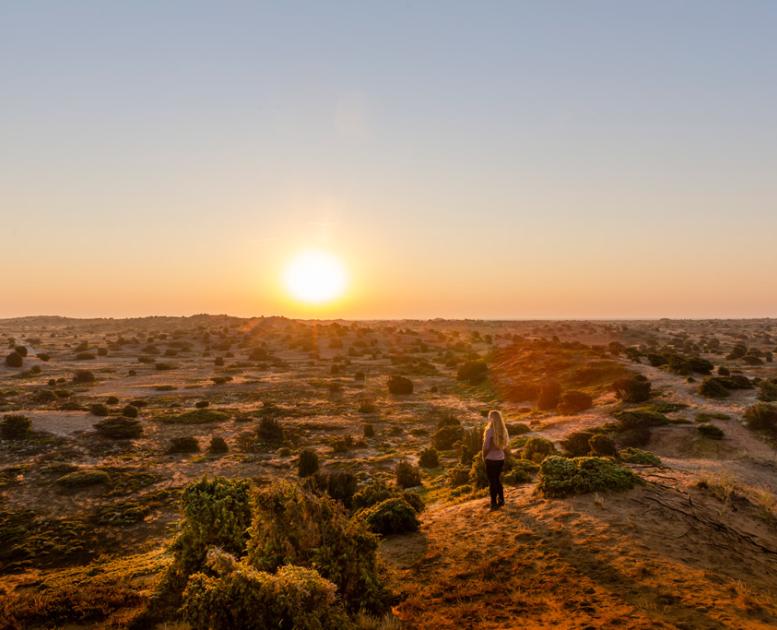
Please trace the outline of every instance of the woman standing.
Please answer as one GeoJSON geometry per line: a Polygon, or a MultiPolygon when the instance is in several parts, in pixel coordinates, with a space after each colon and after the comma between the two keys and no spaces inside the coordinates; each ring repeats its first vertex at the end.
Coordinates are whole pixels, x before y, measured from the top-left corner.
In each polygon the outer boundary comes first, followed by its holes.
{"type": "Polygon", "coordinates": [[[509,436],[504,421],[500,412],[496,410],[491,410],[488,416],[488,423],[484,432],[482,453],[489,485],[491,504],[490,509],[494,510],[504,505],[504,493],[500,478],[502,473],[505,457],[505,450],[509,443],[509,436]]]}

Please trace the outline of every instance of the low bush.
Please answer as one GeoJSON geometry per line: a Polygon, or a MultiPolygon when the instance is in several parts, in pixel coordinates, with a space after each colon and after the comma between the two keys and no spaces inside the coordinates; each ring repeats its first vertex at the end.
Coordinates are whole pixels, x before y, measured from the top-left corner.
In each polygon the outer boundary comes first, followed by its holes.
{"type": "Polygon", "coordinates": [[[139,420],[125,417],[115,417],[113,418],[107,418],[94,424],[94,427],[100,436],[112,439],[133,439],[142,436],[142,426],[139,420]]]}
{"type": "Polygon", "coordinates": [[[614,457],[617,452],[616,447],[612,439],[605,435],[599,434],[595,434],[589,439],[590,451],[594,455],[614,457]]]}
{"type": "Polygon", "coordinates": [[[538,464],[542,462],[545,458],[551,455],[556,455],[557,451],[554,444],[548,439],[540,437],[531,437],[525,443],[521,452],[521,458],[531,461],[538,464]]]}
{"type": "Polygon", "coordinates": [[[367,400],[362,400],[358,408],[359,413],[370,414],[377,412],[377,407],[373,401],[367,400]]]}
{"type": "Polygon", "coordinates": [[[249,532],[248,561],[257,569],[272,572],[287,564],[317,569],[321,576],[334,583],[347,609],[354,612],[360,610],[376,613],[385,612],[388,606],[388,596],[378,576],[376,552],[377,540],[362,521],[348,518],[341,506],[326,496],[319,496],[288,482],[279,482],[259,491],[256,500],[256,509],[249,532]]]}
{"type": "Polygon", "coordinates": [[[561,397],[561,387],[559,383],[551,380],[544,383],[540,386],[539,395],[537,401],[537,408],[541,410],[555,410],[560,401],[561,397]]]}
{"type": "Polygon", "coordinates": [[[466,382],[472,385],[480,384],[488,378],[488,367],[484,360],[472,360],[464,363],[458,368],[457,375],[457,380],[466,382]]]}
{"type": "Polygon", "coordinates": [[[138,408],[132,405],[126,405],[121,412],[121,416],[129,418],[137,418],[139,413],[138,408]]]}
{"type": "Polygon", "coordinates": [[[748,428],[753,430],[764,431],[772,434],[777,435],[777,406],[767,403],[760,402],[749,407],[745,410],[744,417],[745,423],[748,428]]]}
{"type": "Polygon", "coordinates": [[[298,462],[298,477],[307,477],[318,472],[319,468],[319,459],[315,450],[311,449],[305,449],[300,452],[298,462]]]}
{"type": "Polygon", "coordinates": [[[198,440],[194,437],[188,436],[180,437],[171,438],[169,444],[167,451],[168,454],[187,453],[192,453],[199,452],[200,449],[198,440]]]}
{"type": "Polygon", "coordinates": [[[23,365],[23,358],[18,352],[14,351],[7,355],[5,359],[5,366],[13,368],[21,368],[23,365]]]}
{"type": "Polygon", "coordinates": [[[60,477],[56,481],[57,485],[63,488],[72,489],[77,489],[97,485],[106,484],[110,483],[111,479],[110,475],[106,471],[95,469],[81,469],[66,474],[60,477]]]}
{"type": "Polygon", "coordinates": [[[227,413],[215,410],[202,408],[192,410],[176,415],[166,416],[162,416],[158,419],[163,423],[170,424],[193,425],[215,423],[226,421],[229,417],[227,413]]]}
{"type": "Polygon", "coordinates": [[[628,489],[632,488],[639,478],[630,470],[619,465],[611,459],[599,457],[578,457],[570,459],[553,455],[544,460],[540,466],[538,488],[546,497],[562,497],[593,492],[615,491],[628,489]]]}
{"type": "Polygon", "coordinates": [[[222,454],[228,452],[228,446],[224,438],[219,436],[212,436],[211,439],[208,450],[212,454],[222,454]]]}
{"type": "Polygon", "coordinates": [[[95,403],[90,405],[90,413],[95,416],[102,417],[107,416],[109,412],[107,405],[100,403],[95,403]]]}
{"type": "Polygon", "coordinates": [[[392,496],[395,492],[385,482],[379,479],[374,479],[363,486],[354,494],[352,502],[353,508],[357,510],[371,506],[386,500],[392,496]]]}
{"type": "Polygon", "coordinates": [[[529,460],[523,459],[509,461],[509,467],[503,476],[503,482],[510,485],[518,485],[531,482],[539,469],[539,465],[529,460]]]}
{"type": "Polygon", "coordinates": [[[627,410],[622,410],[613,414],[618,421],[618,429],[623,430],[634,428],[646,428],[665,425],[669,423],[669,419],[663,414],[646,407],[627,410]]]}
{"type": "Polygon", "coordinates": [[[415,509],[401,496],[387,499],[360,512],[358,517],[363,519],[371,531],[383,535],[400,534],[418,531],[420,523],[417,518],[415,509]]]}
{"type": "Polygon", "coordinates": [[[351,626],[336,598],[336,585],[325,579],[316,570],[289,565],[280,567],[276,573],[258,571],[246,563],[226,560],[224,553],[213,549],[208,554],[210,574],[220,564],[220,573],[217,577],[201,572],[191,575],[183,595],[182,617],[193,630],[230,630],[237,628],[248,630],[263,630],[267,628],[311,630],[338,630],[351,626]]]}
{"type": "Polygon", "coordinates": [[[425,504],[423,499],[420,494],[412,491],[404,491],[400,496],[418,513],[423,512],[425,508],[425,504]]]}
{"type": "Polygon", "coordinates": [[[704,379],[699,388],[699,393],[704,396],[717,399],[729,397],[730,393],[729,388],[725,386],[724,379],[729,377],[709,377],[704,379]]]}
{"type": "Polygon", "coordinates": [[[590,441],[596,433],[588,429],[571,433],[560,442],[561,446],[566,453],[571,456],[582,456],[587,455],[591,452],[590,441]]]}
{"type": "Polygon", "coordinates": [[[710,424],[701,424],[697,426],[698,432],[703,436],[711,439],[720,440],[724,438],[724,432],[718,427],[714,425],[710,424]]]}
{"type": "Polygon", "coordinates": [[[762,381],[759,385],[758,400],[765,402],[777,402],[777,383],[769,381],[762,381]]]}
{"type": "Polygon", "coordinates": [[[619,458],[623,461],[628,463],[641,465],[660,466],[661,462],[660,458],[652,452],[642,450],[637,448],[630,447],[619,450],[618,454],[619,458]]]}
{"type": "Polygon", "coordinates": [[[27,357],[28,353],[27,347],[22,345],[19,345],[15,346],[14,351],[22,357],[27,357]]]}
{"type": "Polygon", "coordinates": [[[572,414],[587,410],[593,406],[593,400],[591,396],[583,392],[573,390],[564,392],[561,396],[560,401],[557,408],[560,413],[567,414],[572,414]]]}
{"type": "Polygon", "coordinates": [[[455,488],[461,486],[466,485],[470,483],[470,466],[459,464],[448,471],[448,485],[455,488]]]}
{"type": "Polygon", "coordinates": [[[31,422],[29,418],[23,415],[6,415],[0,425],[0,437],[9,440],[19,440],[27,438],[30,434],[31,422]]]}
{"type": "Polygon", "coordinates": [[[452,449],[456,442],[460,441],[463,436],[464,430],[458,419],[448,418],[440,422],[436,431],[432,437],[433,446],[439,451],[443,451],[452,449]]]}
{"type": "Polygon", "coordinates": [[[77,370],[74,374],[73,379],[72,379],[74,383],[83,384],[91,383],[96,380],[94,375],[91,371],[87,370],[77,370]]]}
{"type": "Polygon", "coordinates": [[[437,468],[439,465],[439,458],[438,451],[433,447],[427,448],[421,451],[419,455],[419,463],[420,467],[425,468],[437,468]]]}
{"type": "Polygon", "coordinates": [[[637,403],[644,402],[650,399],[652,387],[650,381],[640,374],[636,376],[618,379],[613,384],[613,388],[618,398],[627,403],[637,403]]]}
{"type": "Polygon", "coordinates": [[[408,395],[412,394],[414,390],[414,386],[412,381],[405,377],[397,375],[389,377],[388,384],[388,389],[391,394],[398,395],[408,395]]]}
{"type": "Polygon", "coordinates": [[[204,409],[210,406],[210,402],[206,400],[200,400],[195,403],[195,408],[200,409],[204,409]]]}
{"type": "Polygon", "coordinates": [[[260,420],[259,426],[257,430],[257,436],[260,441],[269,444],[281,444],[284,440],[284,431],[279,421],[273,417],[269,416],[263,416],[260,420]]]}
{"type": "Polygon", "coordinates": [[[96,355],[94,353],[90,352],[80,352],[75,355],[75,359],[78,360],[92,360],[96,359],[96,355]]]}
{"type": "Polygon", "coordinates": [[[309,477],[310,481],[310,487],[320,492],[326,493],[332,499],[338,501],[345,507],[350,509],[353,504],[353,497],[356,491],[357,485],[357,480],[354,474],[347,471],[337,470],[326,473],[318,473],[309,477]]]}
{"type": "Polygon", "coordinates": [[[363,437],[366,438],[372,438],[375,436],[375,432],[374,428],[372,424],[367,423],[363,425],[363,437]]]}
{"type": "Polygon", "coordinates": [[[397,463],[395,470],[395,477],[396,483],[399,488],[406,488],[415,487],[421,485],[420,472],[417,467],[406,461],[401,461],[397,463]]]}

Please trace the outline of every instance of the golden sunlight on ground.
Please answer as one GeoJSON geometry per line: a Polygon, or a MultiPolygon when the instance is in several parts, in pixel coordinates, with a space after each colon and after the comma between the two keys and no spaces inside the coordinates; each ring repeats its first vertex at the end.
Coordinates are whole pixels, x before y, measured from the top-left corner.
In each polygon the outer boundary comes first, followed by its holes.
{"type": "Polygon", "coordinates": [[[337,257],[328,252],[319,250],[306,250],[296,255],[287,266],[283,277],[285,288],[293,298],[302,302],[313,304],[322,304],[342,296],[345,290],[347,281],[345,267],[337,257]]]}

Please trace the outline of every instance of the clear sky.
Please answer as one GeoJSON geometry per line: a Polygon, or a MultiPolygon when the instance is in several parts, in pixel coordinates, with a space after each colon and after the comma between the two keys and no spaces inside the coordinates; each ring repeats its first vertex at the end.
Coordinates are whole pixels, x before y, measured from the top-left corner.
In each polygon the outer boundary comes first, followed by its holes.
{"type": "Polygon", "coordinates": [[[0,12],[0,316],[59,314],[74,316],[213,313],[362,317],[636,317],[777,316],[777,3],[765,1],[538,2],[371,2],[5,1],[0,12]],[[291,300],[281,285],[284,269],[296,251],[322,248],[341,258],[349,275],[345,297],[316,309],[291,300]]]}

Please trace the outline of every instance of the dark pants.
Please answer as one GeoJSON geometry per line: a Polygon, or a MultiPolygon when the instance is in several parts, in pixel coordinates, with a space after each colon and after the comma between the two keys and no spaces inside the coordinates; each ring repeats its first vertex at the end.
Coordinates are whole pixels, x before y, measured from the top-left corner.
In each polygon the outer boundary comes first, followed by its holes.
{"type": "Polygon", "coordinates": [[[504,504],[504,496],[503,487],[500,479],[504,464],[504,460],[493,460],[485,459],[485,465],[486,473],[489,483],[490,496],[492,505],[504,504]]]}

